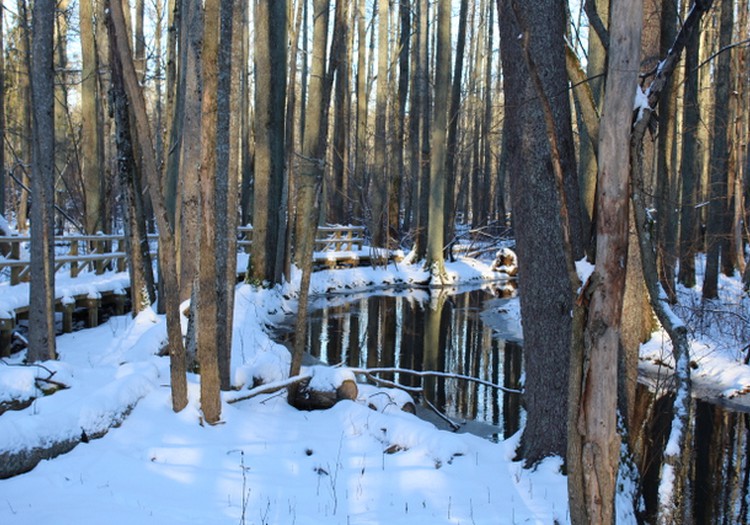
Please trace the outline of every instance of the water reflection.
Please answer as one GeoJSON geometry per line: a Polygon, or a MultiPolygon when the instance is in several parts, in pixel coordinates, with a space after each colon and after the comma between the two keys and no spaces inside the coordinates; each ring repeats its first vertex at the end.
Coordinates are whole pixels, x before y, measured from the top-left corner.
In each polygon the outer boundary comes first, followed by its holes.
{"type": "MultiPolygon", "coordinates": [[[[484,318],[482,314],[489,304],[494,311],[506,300],[497,298],[514,295],[514,285],[504,284],[472,290],[443,290],[430,292],[423,290],[386,291],[359,295],[337,295],[315,299],[312,305],[306,337],[308,351],[323,362],[364,368],[389,367],[421,371],[430,370],[471,376],[512,388],[520,388],[522,369],[522,348],[517,335],[521,328],[506,333],[506,326],[484,318]]],[[[506,394],[488,386],[454,378],[420,377],[408,374],[390,373],[379,376],[406,386],[423,386],[426,399],[450,417],[460,422],[472,420],[492,425],[506,437],[516,432],[522,424],[521,400],[518,394],[506,394]]]]}
{"type": "MultiPolygon", "coordinates": [[[[707,524],[748,524],[749,491],[750,479],[750,414],[728,410],[718,405],[695,399],[693,406],[693,417],[690,427],[692,442],[686,478],[681,481],[686,486],[687,502],[683,517],[686,523],[707,524]]],[[[674,395],[668,394],[656,398],[646,386],[639,385],[637,395],[640,407],[648,407],[647,414],[642,414],[643,428],[648,440],[639,465],[642,477],[644,501],[646,506],[643,522],[654,523],[657,511],[659,473],[661,466],[661,455],[669,433],[672,417],[671,409],[674,395]]]]}

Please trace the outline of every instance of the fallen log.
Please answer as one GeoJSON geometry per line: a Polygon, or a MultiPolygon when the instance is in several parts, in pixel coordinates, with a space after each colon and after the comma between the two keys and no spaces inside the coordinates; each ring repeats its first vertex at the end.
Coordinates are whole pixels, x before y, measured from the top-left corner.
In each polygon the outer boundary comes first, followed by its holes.
{"type": "Polygon", "coordinates": [[[310,387],[311,379],[302,380],[295,396],[290,403],[296,408],[302,410],[312,410],[327,409],[333,407],[338,401],[345,400],[356,400],[358,395],[358,387],[354,380],[350,379],[344,380],[338,387],[327,389],[322,389],[318,387],[310,387]]]}
{"type": "Polygon", "coordinates": [[[71,451],[80,443],[87,443],[92,439],[97,439],[106,435],[109,429],[118,427],[135,407],[134,403],[113,416],[106,427],[93,430],[88,433],[82,428],[80,435],[65,438],[24,449],[0,451],[0,479],[5,479],[28,472],[37,466],[41,461],[54,458],[71,451]]]}

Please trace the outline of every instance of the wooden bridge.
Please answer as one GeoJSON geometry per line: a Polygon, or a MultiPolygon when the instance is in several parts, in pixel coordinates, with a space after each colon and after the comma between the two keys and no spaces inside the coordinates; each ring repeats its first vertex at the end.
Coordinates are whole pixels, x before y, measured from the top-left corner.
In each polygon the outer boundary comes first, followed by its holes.
{"type": "MultiPolygon", "coordinates": [[[[62,331],[67,333],[73,330],[73,314],[78,309],[86,309],[86,325],[92,327],[98,325],[98,313],[102,304],[113,305],[116,315],[124,314],[128,295],[129,277],[125,273],[128,261],[124,235],[102,235],[68,235],[55,237],[56,310],[62,314],[62,331]]],[[[17,319],[25,317],[28,311],[30,259],[25,249],[31,238],[25,235],[0,236],[0,272],[9,272],[9,283],[0,284],[0,357],[9,355],[17,319]]],[[[314,258],[315,268],[339,268],[370,264],[374,251],[380,258],[385,250],[379,249],[375,250],[365,245],[365,228],[360,226],[321,226],[317,231],[314,258]]],[[[252,241],[252,226],[238,227],[238,251],[248,252],[252,241]]],[[[157,235],[149,235],[153,248],[151,255],[155,255],[157,235]]],[[[244,276],[245,268],[238,267],[238,278],[244,276]]],[[[386,252],[389,259],[395,258],[391,252],[386,252]]]]}

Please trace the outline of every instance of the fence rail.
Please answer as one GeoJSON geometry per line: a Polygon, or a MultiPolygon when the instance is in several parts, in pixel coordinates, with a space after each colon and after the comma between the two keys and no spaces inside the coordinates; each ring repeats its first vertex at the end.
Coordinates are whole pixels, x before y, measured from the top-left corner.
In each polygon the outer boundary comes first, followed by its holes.
{"type": "MultiPolygon", "coordinates": [[[[128,264],[125,235],[103,234],[101,235],[68,235],[55,237],[55,272],[67,266],[71,277],[77,277],[80,272],[86,270],[101,274],[113,265],[119,271],[125,271],[128,264]]],[[[367,259],[365,244],[365,228],[361,226],[343,226],[327,225],[318,227],[315,245],[315,262],[332,267],[342,265],[355,265],[367,259]]],[[[22,247],[32,239],[27,235],[13,235],[0,237],[0,271],[9,268],[11,286],[29,280],[30,258],[22,247]]],[[[238,248],[248,251],[252,242],[252,226],[242,226],[237,229],[238,239],[238,248]]],[[[149,241],[158,240],[158,235],[150,234],[149,241]]]]}

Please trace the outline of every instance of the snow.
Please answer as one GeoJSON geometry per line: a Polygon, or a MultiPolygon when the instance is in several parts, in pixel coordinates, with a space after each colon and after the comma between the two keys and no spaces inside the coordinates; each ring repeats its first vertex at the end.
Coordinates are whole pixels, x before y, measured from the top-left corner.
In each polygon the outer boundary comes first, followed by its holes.
{"type": "Polygon", "coordinates": [[[633,109],[638,112],[637,121],[641,120],[643,116],[644,110],[651,109],[647,94],[643,90],[640,85],[636,85],[635,95],[634,100],[634,105],[633,109]]]}
{"type": "MultiPolygon", "coordinates": [[[[288,374],[289,352],[269,337],[268,330],[296,311],[297,272],[291,282],[268,290],[243,285],[236,288],[232,356],[232,382],[238,390],[224,393],[221,424],[210,426],[201,423],[198,376],[188,375],[189,405],[177,415],[171,411],[168,358],[156,355],[166,337],[164,318],[149,309],[135,317],[114,317],[99,327],[58,337],[59,361],[43,363],[44,367],[22,367],[20,355],[0,361],[0,402],[35,398],[30,407],[0,415],[0,453],[103,432],[114,420],[122,423],[102,437],[80,444],[69,453],[42,462],[30,472],[0,481],[0,523],[6,525],[34,523],[187,524],[192,523],[343,524],[568,523],[567,489],[560,458],[549,458],[530,471],[514,460],[521,433],[497,444],[470,434],[453,434],[399,409],[410,397],[402,391],[362,385],[357,401],[343,401],[326,411],[302,412],[288,406],[283,393],[262,394],[235,403],[259,381],[282,385],[288,374]],[[70,387],[45,397],[40,395],[36,379],[50,376],[70,387]]],[[[691,328],[691,362],[697,365],[692,380],[728,397],[740,398],[750,387],[750,367],[743,364],[744,355],[730,337],[749,329],[736,319],[747,318],[748,303],[735,276],[720,281],[721,303],[715,306],[724,321],[691,328]]],[[[311,282],[314,293],[365,292],[373,288],[404,287],[424,281],[428,272],[407,260],[387,267],[316,271],[311,282]]],[[[487,282],[498,277],[488,264],[463,258],[446,266],[455,283],[487,282]]],[[[669,344],[664,332],[657,330],[640,354],[647,370],[673,366],[669,344]]],[[[352,376],[345,368],[307,367],[302,372],[323,385],[335,385],[352,376]]],[[[490,313],[516,325],[521,318],[517,298],[490,300],[490,313]]],[[[680,306],[674,311],[685,320],[699,303],[700,288],[679,291],[680,306]]],[[[633,522],[627,503],[630,492],[626,486],[618,496],[618,523],[633,522]]],[[[2,289],[0,304],[7,305],[14,299],[2,289]]],[[[79,293],[62,280],[68,296],[79,293]]],[[[117,274],[105,274],[101,279],[118,279],[117,274]]],[[[96,283],[80,285],[98,291],[96,283]]]]}
{"type": "MultiPolygon", "coordinates": [[[[232,381],[241,390],[225,393],[221,425],[201,425],[198,377],[189,374],[189,406],[176,415],[171,409],[168,358],[156,355],[166,336],[164,318],[147,309],[136,317],[114,317],[99,327],[58,337],[59,362],[43,364],[56,371],[55,378],[71,387],[39,398],[34,377],[50,375],[44,369],[21,367],[18,355],[0,365],[0,387],[4,396],[36,398],[31,407],[0,416],[0,452],[102,432],[114,420],[123,422],[103,437],[80,444],[69,453],[42,462],[30,472],[0,482],[0,523],[143,523],[173,524],[200,523],[392,524],[566,522],[567,491],[559,457],[548,459],[531,472],[512,460],[520,436],[496,444],[473,435],[448,433],[398,408],[411,399],[402,391],[363,386],[356,402],[343,401],[326,411],[304,412],[290,408],[282,394],[266,394],[231,404],[258,380],[283,382],[289,367],[289,352],[270,338],[266,330],[296,310],[295,281],[272,289],[237,286],[235,305],[232,381]]],[[[413,284],[427,277],[421,266],[403,262],[383,269],[362,268],[316,272],[312,285],[316,293],[413,284]]],[[[447,265],[454,282],[497,280],[489,265],[466,259],[447,265]]],[[[315,366],[302,370],[322,385],[334,385],[353,376],[346,369],[315,366]]]]}

